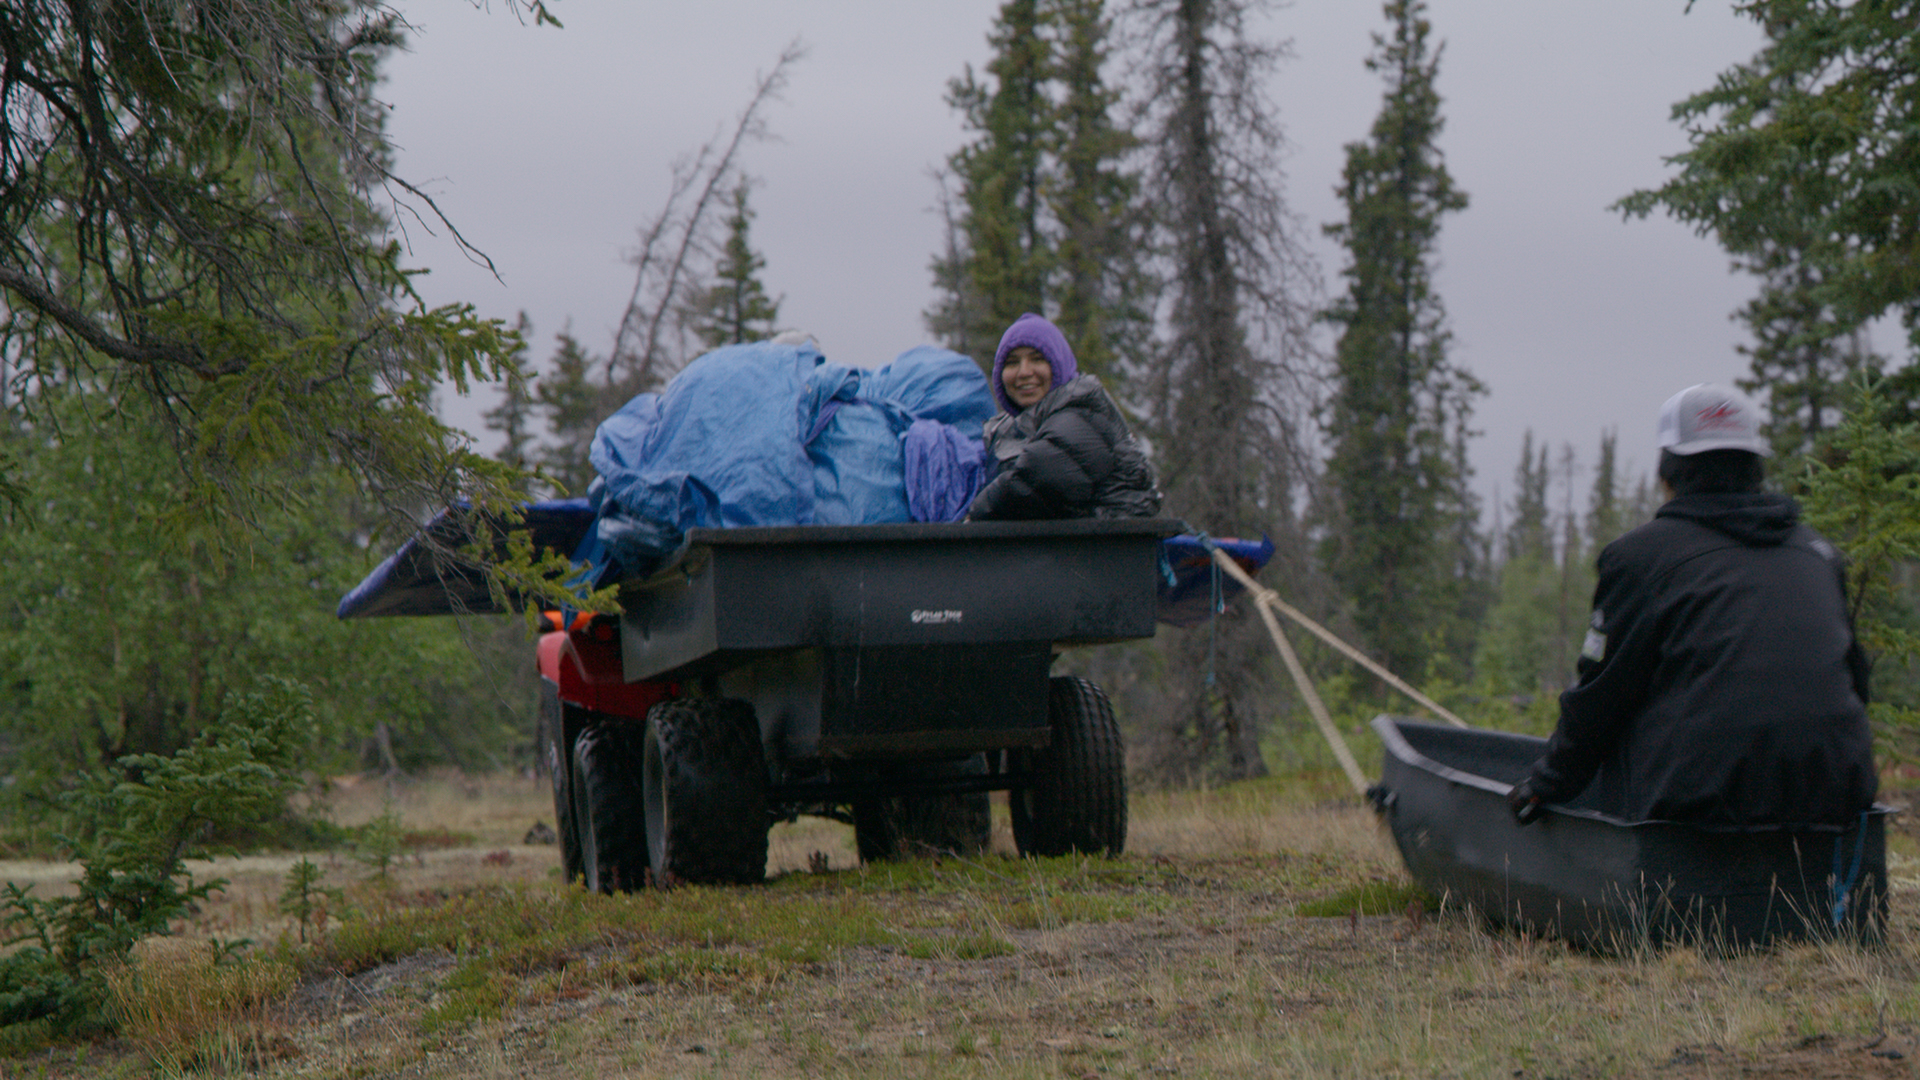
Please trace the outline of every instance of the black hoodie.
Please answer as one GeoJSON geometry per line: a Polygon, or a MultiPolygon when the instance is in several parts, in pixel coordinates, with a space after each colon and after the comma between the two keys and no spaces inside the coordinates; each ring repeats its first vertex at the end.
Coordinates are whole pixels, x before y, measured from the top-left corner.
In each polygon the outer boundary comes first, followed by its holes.
{"type": "Polygon", "coordinates": [[[1543,801],[1575,803],[1632,820],[1681,820],[1738,828],[1804,824],[1844,827],[1871,804],[1877,785],[1866,718],[1867,666],[1849,621],[1840,554],[1804,523],[1793,500],[1771,494],[1696,494],[1674,498],[1653,520],[1602,550],[1591,624],[1578,665],[1579,682],[1562,696],[1560,722],[1531,780],[1543,801]]]}

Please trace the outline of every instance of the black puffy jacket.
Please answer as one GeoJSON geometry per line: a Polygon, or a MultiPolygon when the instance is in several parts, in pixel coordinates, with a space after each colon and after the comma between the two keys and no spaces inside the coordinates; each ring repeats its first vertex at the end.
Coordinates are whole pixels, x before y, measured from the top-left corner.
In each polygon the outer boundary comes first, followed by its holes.
{"type": "Polygon", "coordinates": [[[1791,824],[1846,825],[1871,804],[1877,786],[1865,709],[1868,669],[1849,620],[1840,555],[1799,518],[1791,499],[1767,494],[1695,494],[1675,498],[1653,520],[1603,549],[1591,623],[1573,688],[1562,695],[1559,723],[1530,781],[1544,802],[1567,801],[1594,784],[1582,804],[1634,820],[1681,820],[1735,828],[1791,824]]]}
{"type": "Polygon", "coordinates": [[[1020,413],[998,415],[988,421],[983,432],[989,459],[998,469],[970,506],[970,519],[1020,519],[1150,517],[1158,512],[1161,500],[1152,469],[1115,404],[1093,376],[1082,374],[1050,390],[1042,399],[1020,413]]]}

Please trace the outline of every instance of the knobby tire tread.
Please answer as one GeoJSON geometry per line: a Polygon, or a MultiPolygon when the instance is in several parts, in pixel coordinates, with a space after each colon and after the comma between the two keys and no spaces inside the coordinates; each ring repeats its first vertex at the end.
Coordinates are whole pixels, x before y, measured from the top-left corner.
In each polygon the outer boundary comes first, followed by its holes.
{"type": "Polygon", "coordinates": [[[572,748],[561,744],[564,738],[564,707],[559,697],[557,686],[543,678],[541,682],[540,715],[543,754],[553,790],[555,814],[555,829],[558,839],[564,880],[572,883],[582,872],[578,832],[574,821],[573,794],[568,778],[571,770],[572,748]]]}
{"type": "Polygon", "coordinates": [[[1026,765],[1035,777],[1030,789],[1014,791],[1010,800],[1016,845],[1023,855],[1054,856],[1076,853],[1118,855],[1124,851],[1127,828],[1127,794],[1124,744],[1107,696],[1094,682],[1076,676],[1057,676],[1049,681],[1049,717],[1052,735],[1049,747],[1026,754],[1026,765]]]}
{"type": "Polygon", "coordinates": [[[644,805],[639,784],[639,753],[630,724],[602,722],[586,728],[575,742],[574,813],[580,848],[581,873],[589,890],[607,893],[636,890],[645,883],[647,862],[644,838],[644,805]]]}
{"type": "Polygon", "coordinates": [[[732,699],[678,699],[657,704],[648,714],[648,754],[658,753],[662,790],[664,847],[652,868],[654,883],[664,886],[680,883],[756,883],[764,881],[769,827],[763,750],[750,704],[732,699]]]}

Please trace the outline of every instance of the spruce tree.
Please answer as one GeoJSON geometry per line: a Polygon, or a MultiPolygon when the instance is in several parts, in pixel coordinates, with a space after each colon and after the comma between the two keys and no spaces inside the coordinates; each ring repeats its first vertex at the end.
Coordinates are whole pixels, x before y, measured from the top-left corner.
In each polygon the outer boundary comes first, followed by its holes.
{"type": "Polygon", "coordinates": [[[1465,584],[1457,579],[1462,514],[1470,512],[1464,461],[1453,450],[1453,437],[1484,388],[1449,357],[1444,308],[1431,283],[1441,217],[1466,207],[1468,197],[1454,186],[1436,142],[1443,126],[1435,83],[1441,48],[1429,49],[1424,0],[1390,0],[1384,8],[1391,35],[1374,34],[1375,52],[1365,65],[1386,80],[1387,91],[1368,140],[1348,145],[1340,193],[1348,219],[1325,229],[1348,249],[1347,294],[1327,314],[1341,331],[1336,348],[1336,389],[1327,430],[1334,447],[1327,474],[1339,525],[1325,546],[1325,558],[1363,636],[1389,668],[1416,676],[1423,671],[1434,635],[1456,619],[1465,584]]]}
{"type": "Polygon", "coordinates": [[[531,391],[532,373],[526,365],[527,338],[531,331],[531,323],[524,309],[519,314],[514,328],[517,344],[505,358],[500,402],[482,416],[486,427],[503,435],[503,443],[496,455],[497,459],[517,470],[526,469],[531,465],[534,436],[532,425],[534,419],[535,401],[531,391]]]}
{"type": "Polygon", "coordinates": [[[1053,246],[1044,232],[1042,184],[1044,159],[1053,113],[1045,91],[1050,75],[1050,44],[1042,32],[1041,0],[1009,0],[1001,8],[989,39],[996,53],[985,69],[992,83],[977,80],[972,70],[950,83],[948,99],[977,138],[954,154],[948,163],[960,187],[964,247],[958,259],[976,302],[959,311],[945,302],[929,316],[930,325],[952,346],[976,356],[990,355],[1001,331],[1023,312],[1044,312],[1053,246]]]}
{"type": "Polygon", "coordinates": [[[604,363],[584,349],[568,330],[556,336],[557,348],[549,363],[550,371],[539,380],[535,396],[545,416],[554,441],[540,452],[540,463],[549,479],[566,495],[583,496],[595,473],[587,457],[591,440],[601,420],[611,413],[609,393],[592,376],[604,363]]]}
{"type": "Polygon", "coordinates": [[[1548,498],[1550,479],[1547,447],[1543,442],[1535,455],[1532,431],[1524,432],[1520,461],[1515,474],[1515,493],[1511,511],[1511,519],[1504,540],[1504,558],[1507,562],[1532,557],[1543,558],[1551,553],[1548,498]]]}
{"type": "Polygon", "coordinates": [[[1052,317],[1072,345],[1082,369],[1113,382],[1128,359],[1142,354],[1151,335],[1151,315],[1144,300],[1139,179],[1127,162],[1138,142],[1116,118],[1120,94],[1104,80],[1112,30],[1101,0],[1011,0],[1002,7],[989,40],[996,52],[983,82],[970,71],[950,84],[949,99],[975,137],[950,158],[943,178],[942,205],[948,228],[943,251],[930,264],[939,300],[926,316],[929,329],[947,346],[986,361],[1008,324],[1027,311],[1052,317]]]}
{"type": "MultiPolygon", "coordinates": [[[[1509,523],[1503,539],[1504,560],[1499,568],[1495,601],[1487,612],[1474,646],[1473,666],[1477,683],[1497,695],[1554,694],[1571,684],[1574,655],[1585,630],[1584,616],[1594,583],[1593,561],[1572,504],[1575,463],[1572,447],[1563,444],[1558,469],[1562,505],[1557,515],[1551,505],[1556,473],[1546,444],[1536,448],[1529,430],[1515,473],[1509,523]]],[[[1607,509],[1600,492],[1612,489],[1612,480],[1603,480],[1606,487],[1596,486],[1588,517],[1589,529],[1618,511],[1607,509]]],[[[1603,440],[1603,456],[1609,452],[1610,440],[1603,440]]],[[[1601,471],[1604,476],[1612,471],[1608,464],[1601,471]]]]}
{"type": "Polygon", "coordinates": [[[1765,33],[1759,52],[1721,73],[1710,86],[1673,106],[1672,115],[1685,131],[1690,147],[1668,161],[1675,167],[1661,187],[1635,192],[1615,205],[1626,214],[1640,217],[1659,209],[1717,239],[1739,266],[1762,277],[1762,295],[1741,316],[1755,332],[1751,387],[1781,394],[1774,406],[1776,446],[1793,450],[1831,427],[1840,396],[1833,391],[1852,365],[1875,366],[1848,343],[1858,329],[1895,310],[1908,324],[1908,356],[1887,387],[1907,411],[1920,399],[1920,366],[1913,365],[1915,303],[1920,302],[1920,229],[1914,228],[1915,177],[1920,174],[1920,93],[1914,92],[1920,49],[1912,2],[1828,0],[1739,0],[1732,7],[1765,33]]]}
{"type": "MultiPolygon", "coordinates": [[[[1761,240],[1754,253],[1735,264],[1761,280],[1760,292],[1737,312],[1735,318],[1745,324],[1754,341],[1738,348],[1749,360],[1749,377],[1739,382],[1743,389],[1765,396],[1770,412],[1769,433],[1776,453],[1784,456],[1812,452],[1839,419],[1850,381],[1863,371],[1878,371],[1883,362],[1864,347],[1864,319],[1842,317],[1822,294],[1822,272],[1806,258],[1810,245],[1799,240],[1789,246],[1761,240]]],[[[1791,476],[1798,470],[1779,470],[1775,473],[1791,476]]]]}
{"type": "MultiPolygon", "coordinates": [[[[428,309],[410,284],[395,217],[434,222],[464,255],[491,266],[417,186],[394,174],[386,106],[375,98],[382,62],[410,28],[398,11],[371,0],[307,0],[206,4],[161,0],[109,4],[8,0],[0,6],[0,308],[6,312],[11,404],[28,421],[44,400],[22,388],[76,377],[146,403],[173,430],[165,448],[195,480],[155,523],[187,544],[246,547],[246,531],[280,507],[305,501],[304,472],[316,458],[338,463],[396,527],[412,525],[421,502],[496,505],[520,496],[518,477],[434,417],[430,404],[437,387],[497,379],[512,343],[507,327],[457,303],[428,309]]],[[[17,481],[0,474],[0,504],[27,500],[17,481]]],[[[538,2],[522,11],[547,18],[538,2]]]]}
{"type": "Polygon", "coordinates": [[[727,241],[712,273],[713,283],[701,292],[696,305],[695,330],[708,348],[767,339],[774,335],[780,300],[769,299],[758,276],[766,261],[750,246],[750,226],[754,215],[749,205],[749,183],[743,179],[732,192],[732,210],[726,222],[727,241]]]}
{"type": "MultiPolygon", "coordinates": [[[[1596,470],[1586,521],[1586,540],[1590,553],[1596,557],[1600,550],[1629,530],[1651,518],[1628,489],[1627,481],[1621,476],[1617,459],[1617,432],[1611,430],[1602,433],[1596,470]]],[[[1641,483],[1642,491],[1646,487],[1643,476],[1641,483]]]]}
{"type": "Polygon", "coordinates": [[[1122,358],[1137,357],[1152,330],[1150,313],[1144,309],[1144,270],[1139,257],[1142,221],[1137,174],[1123,165],[1140,140],[1112,118],[1121,94],[1103,80],[1102,70],[1109,55],[1111,29],[1101,0],[1054,0],[1051,8],[1058,36],[1054,72],[1062,98],[1054,114],[1052,141],[1054,167],[1047,189],[1047,206],[1057,227],[1054,294],[1057,298],[1055,321],[1072,345],[1081,368],[1113,383],[1122,358]]]}

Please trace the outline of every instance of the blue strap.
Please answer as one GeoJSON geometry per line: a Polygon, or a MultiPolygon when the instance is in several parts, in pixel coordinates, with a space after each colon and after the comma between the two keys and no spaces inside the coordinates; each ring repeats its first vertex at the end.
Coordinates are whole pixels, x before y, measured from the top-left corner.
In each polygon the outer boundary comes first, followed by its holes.
{"type": "Polygon", "coordinates": [[[1843,878],[1840,871],[1844,860],[1844,848],[1845,834],[1841,834],[1835,838],[1832,895],[1832,922],[1836,930],[1842,927],[1847,915],[1852,892],[1857,883],[1862,864],[1867,831],[1867,824],[1870,811],[1863,811],[1857,823],[1857,835],[1851,865],[1843,878]]]}

